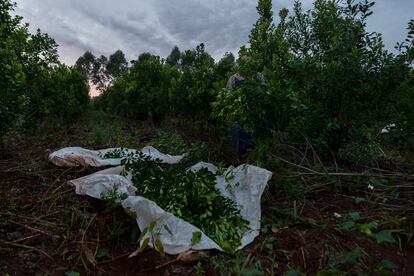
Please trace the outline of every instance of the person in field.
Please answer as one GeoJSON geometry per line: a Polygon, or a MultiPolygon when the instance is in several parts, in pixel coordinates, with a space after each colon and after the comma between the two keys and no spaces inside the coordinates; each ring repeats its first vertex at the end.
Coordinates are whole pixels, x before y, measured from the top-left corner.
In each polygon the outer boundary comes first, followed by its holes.
{"type": "Polygon", "coordinates": [[[242,77],[238,71],[237,73],[233,74],[229,79],[226,86],[227,89],[232,89],[237,87],[243,83],[245,79],[243,76],[242,77]]]}
{"type": "MultiPolygon", "coordinates": [[[[235,149],[235,150],[241,154],[247,153],[247,150],[253,148],[253,133],[249,133],[242,130],[237,120],[235,120],[232,127],[230,131],[235,149]]],[[[226,84],[226,88],[230,90],[234,89],[242,85],[246,78],[239,73],[241,72],[237,72],[231,76],[226,84]]],[[[258,72],[257,76],[260,81],[261,85],[265,85],[266,83],[265,79],[262,73],[258,72]]],[[[246,56],[242,56],[240,60],[250,60],[250,58],[246,56]]]]}

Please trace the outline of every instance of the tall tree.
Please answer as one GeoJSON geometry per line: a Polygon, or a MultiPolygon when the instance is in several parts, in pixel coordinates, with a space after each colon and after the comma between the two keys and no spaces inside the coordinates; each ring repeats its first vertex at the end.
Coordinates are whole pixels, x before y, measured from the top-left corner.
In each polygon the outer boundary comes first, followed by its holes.
{"type": "Polygon", "coordinates": [[[23,124],[27,118],[27,114],[34,114],[39,107],[32,106],[33,92],[32,87],[42,82],[40,76],[43,71],[47,71],[49,67],[58,63],[57,45],[53,39],[39,30],[35,34],[31,34],[28,29],[28,25],[22,22],[22,17],[13,15],[14,11],[15,3],[8,0],[2,0],[0,3],[0,137],[12,126],[19,126],[23,124]]]}
{"type": "Polygon", "coordinates": [[[196,52],[197,51],[193,50],[188,49],[190,50],[185,50],[182,55],[181,60],[181,66],[184,68],[190,68],[194,67],[194,65],[196,57],[196,52]]]}
{"type": "Polygon", "coordinates": [[[98,58],[93,55],[90,51],[86,51],[76,62],[74,67],[84,73],[92,84],[96,85],[97,88],[101,90],[105,88],[108,80],[108,76],[106,72],[106,69],[108,61],[106,57],[102,55],[98,58]]]}
{"type": "Polygon", "coordinates": [[[257,8],[256,8],[259,15],[259,19],[257,21],[254,25],[250,35],[249,36],[250,50],[250,54],[253,59],[258,65],[258,70],[261,71],[265,65],[271,64],[272,58],[272,51],[271,47],[272,41],[272,35],[274,31],[273,17],[272,6],[272,0],[259,0],[257,8]]]}
{"type": "Polygon", "coordinates": [[[75,68],[81,71],[85,74],[91,79],[91,77],[94,71],[94,65],[96,61],[96,57],[89,51],[86,51],[82,56],[78,58],[78,59],[75,63],[75,68]]]}
{"type": "Polygon", "coordinates": [[[119,76],[124,72],[127,70],[128,64],[124,54],[121,50],[117,50],[116,52],[111,55],[110,54],[109,60],[106,66],[106,70],[109,75],[113,78],[115,78],[119,76]]]}
{"type": "Polygon", "coordinates": [[[179,63],[181,57],[181,53],[178,47],[179,46],[174,46],[174,47],[169,55],[166,60],[166,63],[172,66],[177,66],[179,63]]]}

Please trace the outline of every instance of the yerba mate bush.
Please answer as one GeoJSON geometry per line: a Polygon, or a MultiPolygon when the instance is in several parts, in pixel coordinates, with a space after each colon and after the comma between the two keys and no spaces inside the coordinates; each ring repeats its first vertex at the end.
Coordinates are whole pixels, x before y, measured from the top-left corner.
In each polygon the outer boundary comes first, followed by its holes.
{"type": "Polygon", "coordinates": [[[89,90],[86,77],[79,71],[61,64],[58,60],[57,45],[53,39],[39,30],[35,34],[29,33],[28,24],[22,23],[23,17],[12,15],[15,5],[10,0],[0,1],[0,139],[11,128],[19,130],[30,130],[42,122],[64,122],[72,120],[82,114],[89,102],[89,90]]]}

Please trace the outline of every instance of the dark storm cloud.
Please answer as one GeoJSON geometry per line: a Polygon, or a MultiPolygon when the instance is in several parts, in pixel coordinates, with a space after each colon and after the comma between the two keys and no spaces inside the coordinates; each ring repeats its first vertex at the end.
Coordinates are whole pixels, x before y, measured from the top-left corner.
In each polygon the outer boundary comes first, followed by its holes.
{"type": "Polygon", "coordinates": [[[257,17],[255,10],[256,1],[211,1],[202,3],[198,1],[193,1],[187,0],[184,5],[177,6],[174,1],[167,1],[158,7],[158,12],[161,23],[164,29],[176,39],[179,44],[186,48],[194,47],[194,45],[202,42],[206,42],[208,50],[215,56],[220,56],[226,51],[237,51],[238,47],[247,42],[249,32],[253,23],[257,17]]]}
{"type": "MultiPolygon", "coordinates": [[[[60,45],[59,49],[62,60],[67,63],[72,64],[85,50],[90,50],[97,55],[103,54],[108,55],[121,48],[129,59],[135,59],[140,53],[149,52],[162,56],[167,56],[174,45],[178,45],[181,50],[192,48],[203,41],[206,45],[207,51],[216,58],[220,58],[227,50],[236,54],[240,46],[247,43],[250,30],[257,17],[255,8],[257,1],[253,0],[212,0],[208,1],[194,0],[182,0],[178,1],[164,0],[125,0],[121,1],[109,0],[17,0],[18,7],[16,12],[24,17],[26,21],[30,22],[33,29],[40,28],[51,35],[60,45]]],[[[405,29],[410,18],[414,13],[414,0],[379,0],[374,8],[374,14],[370,19],[368,27],[370,31],[381,31],[388,49],[392,49],[395,42],[403,40],[405,33],[405,29]]],[[[273,0],[275,15],[282,7],[291,8],[294,0],[273,0]]],[[[309,0],[303,0],[304,9],[310,8],[313,1],[309,0]]]]}

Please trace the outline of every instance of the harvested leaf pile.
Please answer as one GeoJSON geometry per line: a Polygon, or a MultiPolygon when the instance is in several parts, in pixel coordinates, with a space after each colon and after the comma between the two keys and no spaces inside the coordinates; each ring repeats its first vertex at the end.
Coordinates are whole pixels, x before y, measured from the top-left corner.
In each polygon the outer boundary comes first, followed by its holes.
{"type": "MultiPolygon", "coordinates": [[[[139,152],[124,159],[125,170],[132,173],[132,181],[137,189],[137,194],[155,202],[166,211],[200,228],[205,234],[211,238],[226,251],[232,251],[240,245],[242,236],[249,228],[249,223],[240,214],[238,206],[231,200],[221,195],[220,191],[215,186],[215,175],[206,169],[202,169],[198,171],[187,170],[184,166],[179,164],[173,165],[168,165],[163,163],[159,160],[151,160],[151,158],[139,152]]],[[[193,237],[193,243],[197,243],[197,237],[193,237]]]]}

